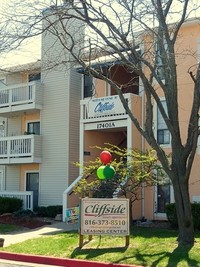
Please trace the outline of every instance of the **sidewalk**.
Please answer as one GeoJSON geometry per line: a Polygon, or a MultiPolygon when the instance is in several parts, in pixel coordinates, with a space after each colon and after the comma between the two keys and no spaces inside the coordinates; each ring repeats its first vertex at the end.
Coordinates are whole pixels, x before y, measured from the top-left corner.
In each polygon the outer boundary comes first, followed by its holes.
{"type": "Polygon", "coordinates": [[[22,231],[12,232],[12,234],[10,234],[0,235],[0,238],[4,238],[4,246],[2,247],[6,247],[12,244],[13,244],[25,241],[26,240],[40,237],[44,235],[48,235],[53,234],[59,232],[64,232],[73,230],[77,230],[78,228],[77,224],[67,224],[64,222],[56,222],[49,225],[43,226],[39,228],[31,230],[30,229],[22,231]]]}
{"type": "Polygon", "coordinates": [[[49,265],[43,264],[37,263],[39,264],[29,262],[25,262],[17,261],[6,260],[0,259],[0,267],[61,267],[57,265],[49,265]]]}

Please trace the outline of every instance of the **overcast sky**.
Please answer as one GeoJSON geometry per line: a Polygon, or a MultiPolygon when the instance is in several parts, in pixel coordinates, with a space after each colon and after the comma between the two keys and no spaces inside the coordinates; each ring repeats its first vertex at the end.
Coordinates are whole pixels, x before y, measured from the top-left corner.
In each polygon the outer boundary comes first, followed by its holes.
{"type": "Polygon", "coordinates": [[[13,66],[36,61],[41,58],[41,56],[40,51],[41,53],[40,44],[40,37],[38,37],[34,39],[28,41],[27,44],[22,45],[20,49],[17,51],[11,52],[7,54],[1,55],[0,60],[0,66],[4,68],[6,67],[13,66]]]}

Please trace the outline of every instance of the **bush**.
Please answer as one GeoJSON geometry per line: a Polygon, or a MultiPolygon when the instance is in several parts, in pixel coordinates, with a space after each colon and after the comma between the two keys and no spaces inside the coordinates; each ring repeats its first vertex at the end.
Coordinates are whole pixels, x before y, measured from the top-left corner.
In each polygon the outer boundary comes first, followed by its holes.
{"type": "Polygon", "coordinates": [[[112,198],[114,193],[116,190],[118,186],[118,184],[116,184],[117,179],[105,179],[107,180],[102,180],[101,182],[94,192],[93,195],[94,198],[112,198]]]}
{"type": "Polygon", "coordinates": [[[0,197],[0,214],[8,213],[12,213],[17,211],[21,209],[22,209],[23,202],[24,201],[18,198],[4,197],[0,197]]]}
{"type": "Polygon", "coordinates": [[[58,205],[56,206],[51,206],[43,207],[45,206],[38,207],[35,211],[37,212],[38,216],[44,217],[55,218],[56,215],[58,214],[62,214],[62,206],[58,205]]]}
{"type": "Polygon", "coordinates": [[[177,228],[178,226],[177,217],[176,212],[175,203],[170,203],[172,204],[167,204],[165,207],[167,218],[169,222],[172,227],[177,228]]]}
{"type": "Polygon", "coordinates": [[[24,217],[28,216],[29,217],[33,217],[34,216],[34,212],[30,210],[26,209],[28,210],[21,209],[19,210],[15,212],[14,211],[14,216],[17,217],[24,217]]]}
{"type": "Polygon", "coordinates": [[[192,208],[192,211],[194,226],[195,229],[200,230],[200,204],[198,203],[193,203],[191,204],[192,208]]]}
{"type": "MultiPolygon", "coordinates": [[[[171,203],[166,205],[166,212],[168,220],[172,227],[178,227],[177,217],[176,212],[175,203],[171,203]]],[[[194,227],[196,230],[200,230],[200,204],[198,203],[192,203],[191,206],[193,219],[194,227]]]]}

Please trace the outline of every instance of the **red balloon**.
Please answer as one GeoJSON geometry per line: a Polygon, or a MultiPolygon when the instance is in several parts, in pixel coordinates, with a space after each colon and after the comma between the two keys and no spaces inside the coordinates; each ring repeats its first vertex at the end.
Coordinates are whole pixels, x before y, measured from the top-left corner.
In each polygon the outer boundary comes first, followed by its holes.
{"type": "Polygon", "coordinates": [[[100,154],[100,158],[102,162],[102,163],[107,164],[111,162],[112,158],[112,156],[110,152],[106,151],[102,151],[100,154]]]}

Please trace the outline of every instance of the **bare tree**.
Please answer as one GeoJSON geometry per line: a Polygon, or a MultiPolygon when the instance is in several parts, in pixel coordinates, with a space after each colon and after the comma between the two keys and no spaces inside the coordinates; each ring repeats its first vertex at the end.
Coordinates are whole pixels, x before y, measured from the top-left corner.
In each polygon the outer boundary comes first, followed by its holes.
{"type": "MultiPolygon", "coordinates": [[[[45,3],[41,4],[42,1],[31,1],[13,2],[16,10],[19,4],[19,9],[11,19],[14,26],[9,34],[20,42],[32,36],[40,34],[44,31],[51,32],[62,47],[64,51],[69,51],[71,56],[65,61],[61,58],[57,58],[56,64],[66,64],[69,60],[79,64],[87,74],[102,79],[111,85],[116,91],[127,112],[136,128],[149,144],[156,151],[157,156],[173,185],[179,228],[178,240],[180,245],[185,244],[194,245],[194,232],[189,193],[189,180],[196,150],[199,131],[198,125],[200,101],[200,67],[195,58],[193,66],[188,66],[187,77],[193,82],[193,88],[189,88],[193,97],[191,106],[186,139],[182,138],[179,116],[179,92],[177,59],[184,52],[176,49],[178,43],[181,39],[180,30],[191,14],[195,15],[199,11],[200,5],[198,1],[180,0],[173,1],[155,0],[104,0],[64,1],[62,9],[57,1],[51,4],[51,13],[45,13],[40,10],[45,8],[45,3]],[[143,89],[143,97],[146,103],[145,108],[145,122],[142,126],[129,108],[121,90],[123,86],[109,78],[109,73],[116,60],[120,61],[122,65],[126,67],[127,71],[136,73],[139,78],[140,85],[143,89]],[[171,160],[159,144],[153,130],[153,103],[156,103],[171,136],[171,160]],[[102,57],[106,58],[110,57],[110,63],[106,71],[97,64],[93,65],[93,60],[102,57]],[[69,31],[69,25],[75,25],[72,21],[79,21],[79,25],[75,32],[79,32],[79,38],[69,31]],[[166,101],[166,109],[163,106],[159,96],[164,96],[166,101]],[[85,28],[85,37],[84,42],[81,32],[85,28]],[[45,21],[45,27],[41,28],[41,23],[45,21]],[[55,14],[52,22],[50,15],[55,14]]],[[[194,56],[196,51],[187,51],[187,55],[194,56]]],[[[8,9],[7,20],[11,15],[11,9],[8,9]]]]}

